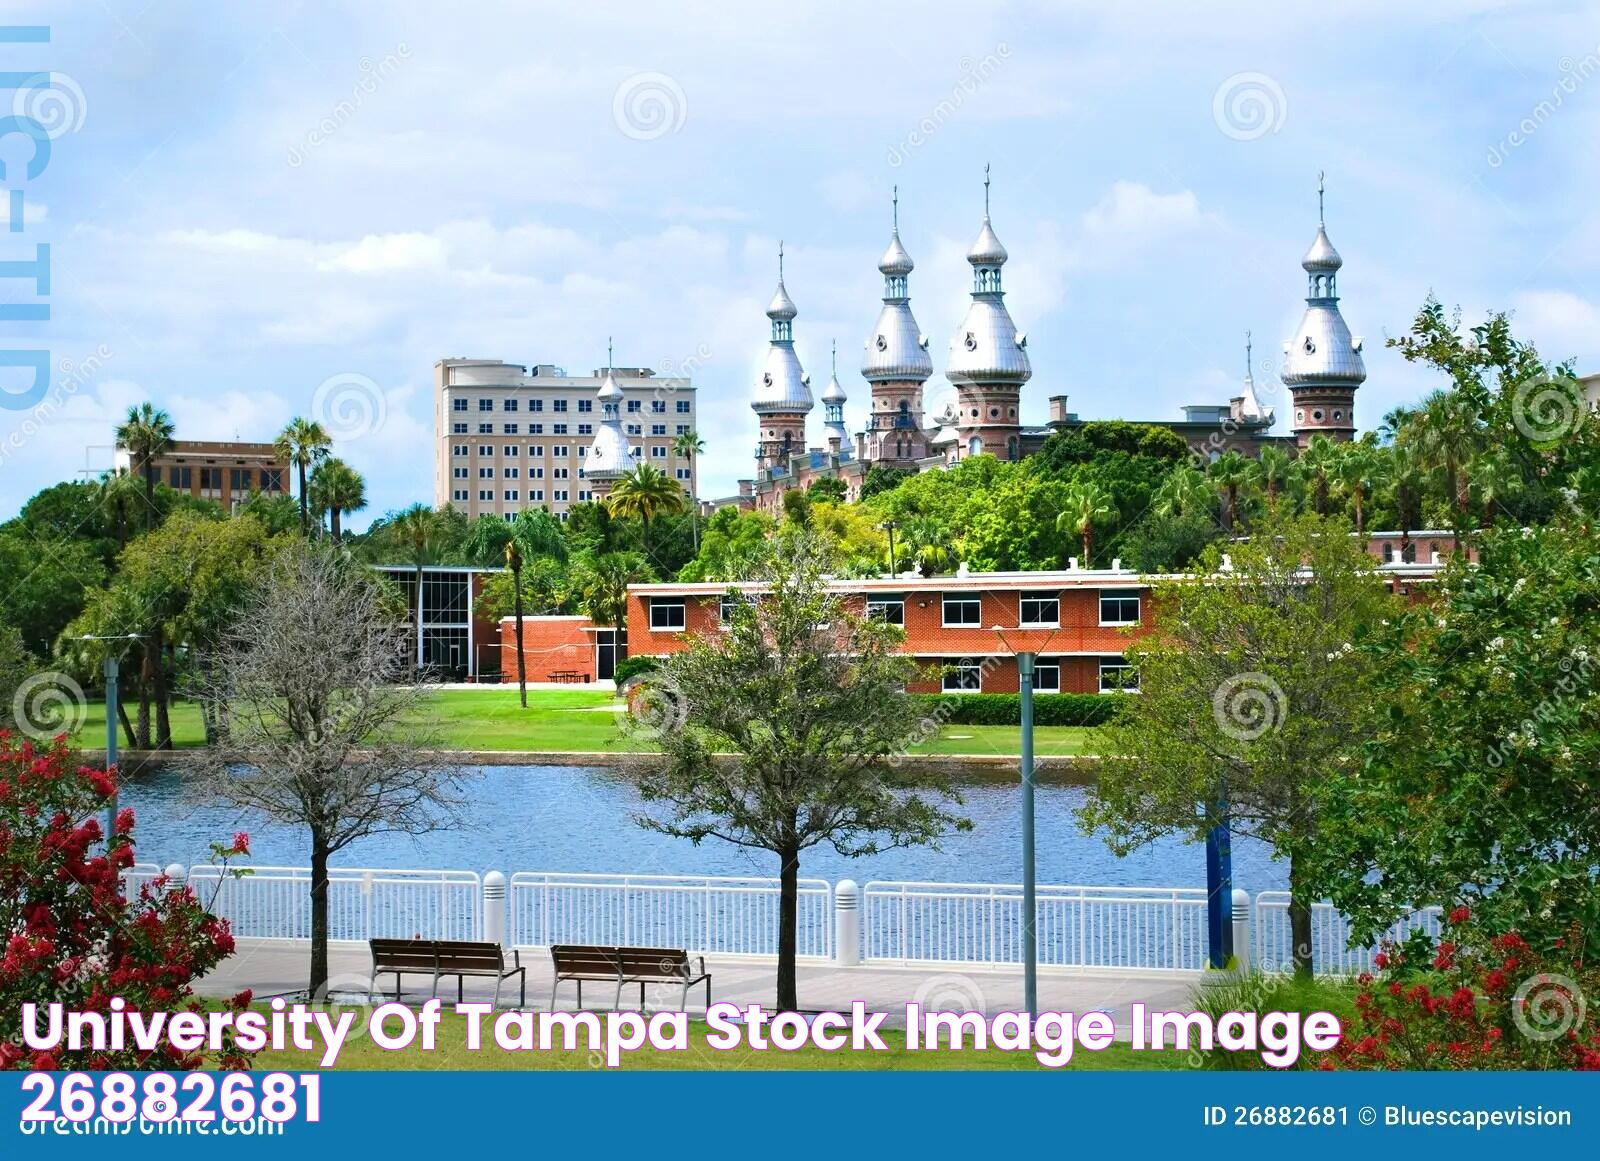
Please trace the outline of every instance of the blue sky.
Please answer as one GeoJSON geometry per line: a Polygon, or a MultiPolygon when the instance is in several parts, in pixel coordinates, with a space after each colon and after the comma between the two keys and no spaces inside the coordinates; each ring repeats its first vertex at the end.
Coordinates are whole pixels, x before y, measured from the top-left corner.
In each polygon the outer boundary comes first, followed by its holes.
{"type": "MultiPolygon", "coordinates": [[[[746,400],[765,341],[777,243],[784,238],[800,356],[820,388],[836,338],[852,429],[865,417],[866,388],[855,368],[877,312],[891,185],[900,185],[902,237],[916,260],[912,303],[940,369],[970,285],[963,254],[981,222],[983,164],[993,164],[993,224],[1009,250],[1008,302],[1034,357],[1024,418],[1043,421],[1047,396],[1065,392],[1085,417],[1175,417],[1182,403],[1225,401],[1244,370],[1243,332],[1254,330],[1257,386],[1282,417],[1287,405],[1273,369],[1303,305],[1299,259],[1315,232],[1317,171],[1326,170],[1328,231],[1344,256],[1343,313],[1369,350],[1357,415],[1364,428],[1435,383],[1382,347],[1430,292],[1474,317],[1505,307],[1546,355],[1600,371],[1600,14],[1582,4],[859,4],[198,3],[110,0],[6,7],[7,22],[51,24],[50,46],[0,45],[0,66],[63,73],[51,167],[27,189],[26,231],[6,237],[6,258],[53,246],[51,323],[0,323],[7,337],[98,368],[41,420],[0,410],[0,517],[45,485],[109,463],[110,428],[129,405],[148,397],[171,412],[181,437],[269,439],[289,416],[342,406],[338,452],[368,476],[373,515],[432,495],[432,362],[456,354],[594,368],[614,334],[618,363],[690,370],[700,390],[704,495],[727,494],[749,469],[754,427],[746,400]]],[[[0,149],[14,169],[24,150],[13,136],[0,149]]],[[[27,301],[23,284],[7,279],[0,296],[27,301]]],[[[950,395],[936,373],[929,409],[950,395]]]]}

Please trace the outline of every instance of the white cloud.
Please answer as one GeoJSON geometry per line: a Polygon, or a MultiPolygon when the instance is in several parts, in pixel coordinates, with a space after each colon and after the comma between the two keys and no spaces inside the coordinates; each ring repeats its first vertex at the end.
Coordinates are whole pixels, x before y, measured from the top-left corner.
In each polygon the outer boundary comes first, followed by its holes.
{"type": "Polygon", "coordinates": [[[1524,291],[1513,298],[1514,315],[1513,329],[1519,336],[1534,343],[1546,360],[1559,363],[1575,356],[1587,360],[1589,370],[1600,355],[1600,306],[1568,291],[1524,291]]]}

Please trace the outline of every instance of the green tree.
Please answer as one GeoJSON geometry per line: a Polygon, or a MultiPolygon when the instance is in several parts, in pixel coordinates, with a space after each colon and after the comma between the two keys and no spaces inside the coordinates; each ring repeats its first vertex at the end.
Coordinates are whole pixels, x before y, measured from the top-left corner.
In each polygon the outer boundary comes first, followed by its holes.
{"type": "Polygon", "coordinates": [[[308,472],[311,467],[329,456],[332,443],[331,438],[319,422],[295,416],[274,440],[275,455],[293,465],[297,473],[298,489],[302,535],[310,535],[309,500],[307,489],[308,472]]]}
{"type": "Polygon", "coordinates": [[[1360,537],[1365,537],[1368,507],[1372,498],[1382,485],[1387,460],[1370,441],[1363,440],[1342,445],[1333,462],[1332,471],[1333,484],[1338,493],[1349,500],[1356,534],[1360,537]]]}
{"type": "Polygon", "coordinates": [[[1168,834],[1202,838],[1225,812],[1231,830],[1261,839],[1289,863],[1290,913],[1296,971],[1311,972],[1310,906],[1315,900],[1308,862],[1325,839],[1320,806],[1352,778],[1370,710],[1375,661],[1357,647],[1362,634],[1396,612],[1395,600],[1373,574],[1374,563],[1341,521],[1267,515],[1250,540],[1229,545],[1231,569],[1220,571],[1221,555],[1213,546],[1183,580],[1155,585],[1151,603],[1162,611],[1152,634],[1131,641],[1126,654],[1137,668],[1139,691],[1103,730],[1103,752],[1096,791],[1078,815],[1086,832],[1104,831],[1110,849],[1123,855],[1168,834]]]}
{"type": "Polygon", "coordinates": [[[1176,463],[1162,481],[1156,493],[1155,508],[1158,513],[1168,516],[1210,515],[1215,506],[1215,497],[1205,474],[1196,467],[1192,461],[1187,460],[1176,463]]]}
{"type": "Polygon", "coordinates": [[[580,563],[575,575],[575,588],[584,611],[597,625],[626,629],[627,586],[652,581],[656,578],[642,555],[629,552],[615,552],[592,557],[580,563]]]}
{"type": "Polygon", "coordinates": [[[81,611],[90,595],[103,586],[107,573],[97,543],[51,536],[31,531],[13,521],[0,531],[0,618],[0,622],[19,629],[28,650],[41,657],[49,655],[59,634],[81,611]]]}
{"type": "Polygon", "coordinates": [[[1094,535],[1095,526],[1112,513],[1109,495],[1095,484],[1087,481],[1070,486],[1066,494],[1064,507],[1057,517],[1057,529],[1074,531],[1080,538],[1083,554],[1082,568],[1092,568],[1094,535]]]}
{"type": "Polygon", "coordinates": [[[1269,445],[1263,447],[1257,460],[1259,478],[1264,488],[1269,507],[1276,507],[1280,495],[1291,480],[1294,460],[1287,451],[1277,446],[1269,445]]]}
{"type": "Polygon", "coordinates": [[[115,430],[115,443],[129,453],[134,473],[143,479],[145,488],[145,528],[153,528],[158,519],[155,501],[156,475],[154,460],[172,449],[175,428],[168,414],[147,401],[130,409],[126,418],[115,430]]]}
{"type": "Polygon", "coordinates": [[[919,473],[914,469],[893,467],[885,465],[875,465],[866,471],[859,492],[859,500],[865,501],[875,496],[891,492],[906,480],[914,477],[919,473]]]}
{"type": "Polygon", "coordinates": [[[15,627],[7,624],[0,624],[0,730],[15,730],[18,725],[14,712],[15,696],[19,687],[38,669],[37,659],[28,651],[20,633],[15,627]]]}
{"type": "MultiPolygon", "coordinates": [[[[707,449],[705,443],[697,431],[690,429],[677,435],[673,442],[674,454],[685,461],[690,466],[691,482],[694,478],[694,465],[707,449]]],[[[693,521],[693,551],[698,556],[700,541],[700,527],[699,504],[691,488],[690,493],[690,508],[693,521]]]]}
{"type": "Polygon", "coordinates": [[[342,516],[367,507],[365,483],[362,477],[342,459],[330,457],[317,463],[311,474],[309,485],[313,508],[329,513],[331,534],[334,544],[339,545],[342,539],[342,516]]]}
{"type": "Polygon", "coordinates": [[[1253,475],[1251,463],[1235,450],[1230,450],[1209,465],[1208,474],[1213,483],[1221,490],[1224,500],[1224,513],[1225,527],[1230,531],[1235,531],[1240,527],[1239,510],[1239,500],[1240,490],[1248,485],[1253,475]]]}
{"type": "Polygon", "coordinates": [[[822,501],[839,504],[847,500],[848,488],[844,480],[836,476],[824,476],[812,481],[806,491],[813,501],[822,501]]]}
{"type": "Polygon", "coordinates": [[[766,569],[767,584],[759,599],[737,602],[728,632],[697,636],[645,681],[642,700],[659,727],[662,761],[639,776],[641,798],[666,809],[640,819],[647,828],[697,842],[713,837],[747,849],[767,850],[777,858],[780,886],[776,1004],[782,1012],[799,1009],[796,972],[799,877],[803,852],[823,842],[849,858],[897,847],[935,843],[944,832],[970,826],[947,808],[962,800],[943,775],[894,760],[917,730],[919,714],[903,690],[918,675],[915,661],[901,653],[899,628],[858,615],[828,591],[829,552],[814,536],[794,534],[782,537],[766,569]]]}
{"type": "Polygon", "coordinates": [[[688,508],[688,499],[681,486],[664,472],[647,463],[642,463],[619,479],[605,497],[603,503],[611,516],[638,519],[641,524],[641,545],[646,555],[653,557],[650,535],[651,522],[659,517],[680,514],[688,508]]]}
{"type": "Polygon", "coordinates": [[[1311,436],[1298,461],[1312,494],[1312,510],[1319,516],[1326,516],[1330,514],[1331,471],[1338,454],[1337,445],[1326,435],[1319,433],[1311,436]]]}
{"type": "Polygon", "coordinates": [[[1474,921],[1489,933],[1517,932],[1538,949],[1549,952],[1564,938],[1574,951],[1600,928],[1600,614],[1600,542],[1592,530],[1564,523],[1527,530],[1503,526],[1482,536],[1476,565],[1458,556],[1449,562],[1427,604],[1380,624],[1367,645],[1373,684],[1368,695],[1382,710],[1362,749],[1361,777],[1328,805],[1328,832],[1341,841],[1327,848],[1318,868],[1318,884],[1352,921],[1355,936],[1370,940],[1411,906],[1471,907],[1474,921]]]}
{"type": "Polygon", "coordinates": [[[413,566],[415,591],[411,595],[410,614],[414,628],[420,631],[421,626],[424,568],[434,560],[443,523],[439,513],[425,504],[417,503],[400,512],[389,524],[387,531],[391,539],[405,555],[405,559],[413,566]]]}

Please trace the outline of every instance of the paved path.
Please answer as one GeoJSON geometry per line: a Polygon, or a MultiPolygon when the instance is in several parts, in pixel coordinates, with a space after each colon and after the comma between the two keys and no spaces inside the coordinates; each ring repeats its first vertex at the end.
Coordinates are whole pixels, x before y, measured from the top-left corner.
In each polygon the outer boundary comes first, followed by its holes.
{"type": "MultiPolygon", "coordinates": [[[[853,1000],[892,1014],[888,1023],[897,1025],[905,1004],[914,1000],[939,1010],[999,1012],[1023,1007],[1020,968],[945,970],[936,965],[914,968],[875,965],[846,968],[802,961],[798,969],[799,997],[804,1009],[848,1010],[853,1000]]],[[[1113,1014],[1120,1030],[1128,1028],[1128,1005],[1134,1002],[1183,1009],[1198,977],[1191,973],[1123,972],[1046,969],[1039,974],[1040,1009],[1078,1012],[1104,1010],[1113,1014]]],[[[204,995],[229,995],[249,986],[260,998],[303,991],[309,956],[307,943],[240,939],[237,953],[197,986],[204,995]]],[[[713,977],[713,1000],[772,1005],[774,985],[773,960],[707,957],[713,977]]],[[[371,962],[365,944],[339,943],[329,948],[332,996],[365,995],[371,962]]],[[[523,948],[522,961],[528,968],[528,1006],[544,1008],[549,1004],[552,979],[548,952],[523,948]]],[[[648,986],[646,1008],[677,1008],[680,987],[648,986]]],[[[585,1008],[610,1008],[616,988],[592,983],[584,989],[585,1008]]],[[[403,999],[420,1002],[429,996],[427,978],[407,977],[403,999]]],[[[493,996],[493,983],[469,979],[464,987],[467,999],[485,1001],[493,996]]],[[[574,1007],[575,987],[563,983],[559,1003],[564,1010],[574,1007]]],[[[704,1012],[703,987],[688,1000],[687,1011],[704,1012]]],[[[502,993],[502,1006],[516,1005],[515,983],[502,993]]],[[[624,1006],[637,1006],[638,988],[634,985],[624,997],[624,1006]]],[[[451,980],[440,983],[447,1002],[455,998],[451,980]]],[[[385,976],[379,986],[393,989],[393,976],[385,976]]]]}

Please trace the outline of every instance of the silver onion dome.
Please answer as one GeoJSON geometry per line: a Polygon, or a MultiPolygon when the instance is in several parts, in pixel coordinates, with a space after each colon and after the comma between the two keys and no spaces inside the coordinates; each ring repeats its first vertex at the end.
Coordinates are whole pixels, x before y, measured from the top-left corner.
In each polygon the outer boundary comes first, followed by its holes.
{"type": "Polygon", "coordinates": [[[1024,383],[1031,377],[1031,366],[1026,350],[1026,336],[1017,330],[1004,304],[1001,269],[1008,256],[991,226],[988,210],[988,179],[986,170],[984,222],[979,235],[968,254],[968,260],[974,270],[974,286],[967,314],[952,339],[946,375],[954,381],[1024,383]]]}
{"type": "Polygon", "coordinates": [[[1253,348],[1250,332],[1246,331],[1247,343],[1246,374],[1242,383],[1240,414],[1243,419],[1271,426],[1275,419],[1272,409],[1264,406],[1259,399],[1253,379],[1253,348]]]}
{"type": "Polygon", "coordinates": [[[778,286],[766,312],[768,318],[772,320],[770,340],[762,370],[753,389],[751,407],[758,414],[804,414],[811,411],[814,404],[809,388],[809,377],[805,375],[794,349],[792,323],[798,312],[783,283],[782,248],[780,243],[778,286]]]}
{"type": "Polygon", "coordinates": [[[861,374],[870,383],[899,381],[924,382],[933,374],[933,365],[927,349],[929,340],[920,330],[909,305],[908,276],[915,264],[901,242],[898,232],[898,200],[896,191],[894,206],[894,227],[890,243],[878,267],[885,276],[883,303],[877,323],[865,343],[861,374]]]}
{"type": "Polygon", "coordinates": [[[902,244],[896,228],[878,266],[879,271],[887,276],[906,276],[914,270],[914,262],[902,244]]]}
{"type": "Polygon", "coordinates": [[[1361,340],[1353,338],[1339,310],[1335,275],[1343,261],[1328,238],[1324,227],[1320,222],[1318,232],[1302,263],[1308,277],[1307,308],[1298,327],[1284,346],[1284,365],[1281,380],[1288,387],[1331,386],[1356,388],[1366,379],[1361,340]]]}
{"type": "Polygon", "coordinates": [[[632,470],[637,464],[622,428],[620,414],[624,394],[608,367],[597,396],[601,406],[602,416],[584,465],[584,476],[589,479],[617,478],[632,470]]]}
{"type": "Polygon", "coordinates": [[[833,358],[833,369],[829,382],[821,394],[821,400],[824,406],[824,440],[830,442],[837,441],[838,447],[847,454],[850,443],[850,435],[845,425],[843,409],[848,397],[837,377],[837,356],[835,343],[833,358]]]}
{"type": "Polygon", "coordinates": [[[1342,267],[1342,259],[1328,237],[1324,227],[1320,226],[1318,232],[1311,246],[1302,260],[1302,267],[1309,273],[1327,273],[1336,271],[1342,267]]]}

